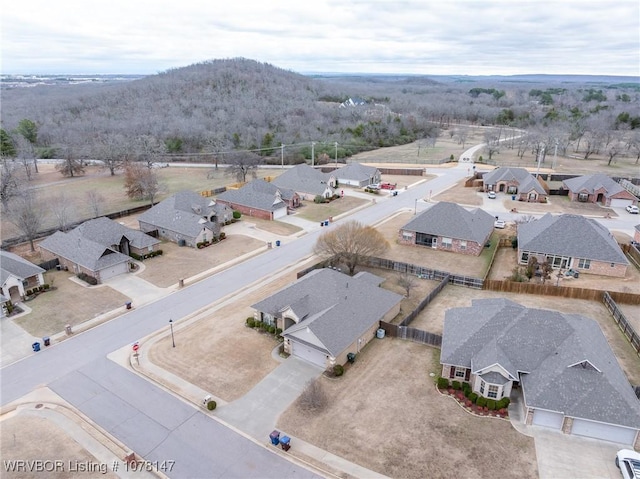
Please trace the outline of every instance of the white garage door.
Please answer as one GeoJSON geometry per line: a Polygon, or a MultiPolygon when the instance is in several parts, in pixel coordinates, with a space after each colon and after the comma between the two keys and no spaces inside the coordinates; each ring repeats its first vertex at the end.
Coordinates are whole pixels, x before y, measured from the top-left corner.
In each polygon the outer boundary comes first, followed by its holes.
{"type": "Polygon", "coordinates": [[[128,263],[122,263],[100,271],[100,276],[102,282],[117,275],[122,274],[127,272],[128,263]]]}
{"type": "Polygon", "coordinates": [[[636,431],[632,429],[580,419],[574,419],[572,430],[572,434],[610,441],[625,444],[633,444],[635,439],[636,431]]]}
{"type": "Polygon", "coordinates": [[[293,342],[293,349],[292,354],[297,357],[301,359],[305,360],[323,368],[327,367],[326,366],[326,354],[322,352],[300,343],[293,342]]]}
{"type": "Polygon", "coordinates": [[[273,214],[273,218],[276,219],[286,216],[287,216],[287,207],[283,207],[285,208],[280,208],[274,211],[273,214]]]}
{"type": "Polygon", "coordinates": [[[628,199],[612,199],[611,202],[610,206],[613,207],[625,207],[629,205],[633,204],[633,201],[628,199]]]}
{"type": "Polygon", "coordinates": [[[556,429],[560,429],[562,425],[563,419],[563,415],[560,413],[551,412],[542,410],[535,410],[533,417],[533,424],[535,425],[553,428],[556,429]]]}

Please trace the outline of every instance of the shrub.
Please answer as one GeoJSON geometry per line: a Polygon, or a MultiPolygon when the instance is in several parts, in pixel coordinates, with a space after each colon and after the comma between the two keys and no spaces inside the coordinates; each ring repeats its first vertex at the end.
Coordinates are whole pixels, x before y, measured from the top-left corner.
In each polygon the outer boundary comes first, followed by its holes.
{"type": "Polygon", "coordinates": [[[263,323],[263,322],[259,320],[255,320],[254,325],[255,328],[261,328],[263,323]]]}
{"type": "Polygon", "coordinates": [[[217,239],[219,238],[214,236],[212,239],[212,243],[214,244],[218,242],[219,240],[217,239]]]}
{"type": "Polygon", "coordinates": [[[216,401],[212,400],[211,400],[207,402],[207,409],[210,411],[212,411],[216,409],[217,405],[216,401]]]}
{"type": "Polygon", "coordinates": [[[221,232],[219,236],[219,240],[222,240],[226,238],[226,234],[225,232],[221,232]]]}
{"type": "Polygon", "coordinates": [[[480,407],[485,407],[487,404],[487,398],[483,397],[484,396],[479,396],[477,399],[476,404],[480,407]]]}
{"type": "Polygon", "coordinates": [[[282,329],[280,328],[276,328],[275,333],[276,336],[278,336],[282,333],[282,329]]]}
{"type": "Polygon", "coordinates": [[[81,280],[91,285],[97,285],[98,283],[97,279],[85,273],[81,272],[82,273],[78,273],[77,277],[81,280]]]}
{"type": "Polygon", "coordinates": [[[324,197],[320,195],[316,195],[314,199],[314,203],[318,204],[325,203],[325,199],[324,197]]]}
{"type": "Polygon", "coordinates": [[[298,404],[301,409],[305,411],[319,411],[325,408],[328,402],[328,398],[319,379],[308,381],[298,400],[298,404]]]}
{"type": "Polygon", "coordinates": [[[496,405],[497,403],[495,399],[487,399],[486,404],[487,408],[491,411],[496,410],[496,405]]]}
{"type": "Polygon", "coordinates": [[[268,331],[270,334],[274,334],[276,329],[275,326],[271,325],[268,327],[268,331]]]}
{"type": "Polygon", "coordinates": [[[510,403],[510,399],[506,397],[505,397],[497,401],[496,409],[503,409],[507,408],[510,403]]]}
{"type": "Polygon", "coordinates": [[[449,381],[447,378],[439,377],[438,376],[437,383],[437,387],[440,389],[445,389],[449,387],[449,381]]]}
{"type": "Polygon", "coordinates": [[[261,323],[261,328],[266,331],[270,327],[268,323],[264,322],[261,323]]]}
{"type": "Polygon", "coordinates": [[[236,220],[241,218],[241,212],[236,210],[234,210],[233,213],[233,218],[236,219],[236,220]]]}
{"type": "Polygon", "coordinates": [[[51,286],[47,283],[46,282],[43,286],[44,291],[45,290],[48,290],[50,287],[51,286]]]}
{"type": "Polygon", "coordinates": [[[462,382],[462,389],[465,393],[466,396],[467,394],[472,392],[472,389],[469,383],[464,382],[463,384],[462,382]]]}
{"type": "Polygon", "coordinates": [[[463,386],[463,390],[465,397],[469,398],[472,393],[472,392],[471,388],[464,388],[463,386]]]}
{"type": "Polygon", "coordinates": [[[341,365],[337,365],[334,365],[333,370],[334,375],[338,377],[342,376],[344,373],[344,367],[341,365]]]}
{"type": "Polygon", "coordinates": [[[478,398],[478,394],[474,392],[472,392],[468,397],[471,402],[475,404],[477,402],[478,398]]]}
{"type": "Polygon", "coordinates": [[[159,250],[156,251],[156,252],[158,256],[164,255],[163,254],[163,250],[161,249],[159,250]]]}
{"type": "Polygon", "coordinates": [[[450,156],[450,160],[453,161],[454,161],[454,156],[452,153],[450,156]]]}
{"type": "Polygon", "coordinates": [[[254,318],[250,317],[249,316],[246,320],[246,325],[249,327],[253,328],[255,326],[255,322],[254,318]]]}
{"type": "Polygon", "coordinates": [[[461,388],[461,383],[459,381],[455,380],[451,382],[451,385],[454,390],[460,390],[461,388]]]}
{"type": "Polygon", "coordinates": [[[141,256],[133,252],[130,252],[130,256],[134,259],[138,261],[142,260],[141,259],[141,256]]]}
{"type": "Polygon", "coordinates": [[[33,293],[34,292],[30,289],[29,289],[25,291],[25,295],[28,296],[32,295],[33,293]]]}

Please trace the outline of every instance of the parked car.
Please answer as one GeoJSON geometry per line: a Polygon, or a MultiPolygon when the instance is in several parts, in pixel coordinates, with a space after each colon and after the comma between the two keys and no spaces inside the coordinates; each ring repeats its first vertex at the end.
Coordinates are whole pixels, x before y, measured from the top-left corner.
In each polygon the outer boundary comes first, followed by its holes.
{"type": "Polygon", "coordinates": [[[638,206],[633,205],[630,205],[626,206],[626,211],[630,213],[631,214],[637,214],[639,213],[639,209],[638,206]]]}
{"type": "Polygon", "coordinates": [[[394,190],[395,190],[396,186],[395,184],[387,183],[381,183],[380,187],[383,189],[394,190]]]}
{"type": "Polygon", "coordinates": [[[487,196],[488,196],[489,199],[495,199],[496,197],[496,193],[492,191],[490,191],[487,196]]]}
{"type": "Polygon", "coordinates": [[[494,227],[500,229],[504,229],[506,225],[506,223],[504,220],[496,219],[494,223],[494,227]]]}
{"type": "Polygon", "coordinates": [[[370,184],[365,187],[366,189],[375,190],[379,190],[380,188],[380,184],[376,183],[374,184],[370,184]]]}
{"type": "Polygon", "coordinates": [[[640,454],[633,450],[623,449],[618,451],[615,460],[616,466],[620,469],[622,476],[626,479],[640,479],[640,454]]]}

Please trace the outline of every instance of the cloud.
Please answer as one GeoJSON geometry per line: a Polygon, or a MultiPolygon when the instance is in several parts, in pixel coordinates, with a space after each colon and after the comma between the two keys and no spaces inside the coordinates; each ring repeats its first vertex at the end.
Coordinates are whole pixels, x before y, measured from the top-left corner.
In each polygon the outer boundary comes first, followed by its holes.
{"type": "Polygon", "coordinates": [[[2,6],[2,73],[34,72],[43,73],[151,73],[215,58],[246,57],[298,71],[385,72],[435,74],[471,74],[563,73],[639,75],[640,4],[635,0],[599,1],[553,1],[459,0],[454,2],[333,0],[256,2],[247,0],[235,0],[223,4],[201,0],[184,0],[180,3],[148,0],[99,2],[26,0],[2,6]]]}

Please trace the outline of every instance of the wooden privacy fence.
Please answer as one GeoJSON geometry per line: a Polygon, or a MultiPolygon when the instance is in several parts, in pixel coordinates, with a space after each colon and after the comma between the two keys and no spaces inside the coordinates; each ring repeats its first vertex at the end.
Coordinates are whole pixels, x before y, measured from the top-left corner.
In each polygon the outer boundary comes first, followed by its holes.
{"type": "Polygon", "coordinates": [[[613,292],[583,288],[556,286],[553,279],[544,284],[539,284],[499,280],[484,280],[484,289],[494,291],[524,294],[531,294],[563,297],[573,299],[581,299],[602,302],[605,293],[610,295],[616,302],[635,305],[640,305],[640,294],[633,293],[613,292]]]}
{"type": "Polygon", "coordinates": [[[435,289],[433,290],[419,303],[417,307],[404,318],[400,324],[400,326],[407,327],[415,318],[442,290],[449,282],[449,275],[446,275],[441,281],[435,289]]]}
{"type": "Polygon", "coordinates": [[[380,328],[385,330],[385,334],[390,337],[394,337],[430,345],[436,347],[441,347],[442,341],[442,336],[432,333],[414,328],[396,325],[382,321],[380,323],[380,328]]]}
{"type": "Polygon", "coordinates": [[[613,319],[630,342],[631,345],[640,357],[640,338],[617,305],[609,293],[605,292],[603,296],[603,302],[612,315],[613,319]]]}

